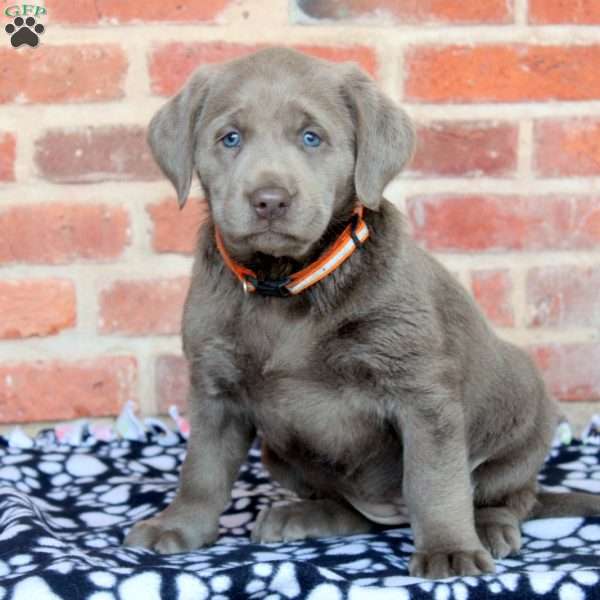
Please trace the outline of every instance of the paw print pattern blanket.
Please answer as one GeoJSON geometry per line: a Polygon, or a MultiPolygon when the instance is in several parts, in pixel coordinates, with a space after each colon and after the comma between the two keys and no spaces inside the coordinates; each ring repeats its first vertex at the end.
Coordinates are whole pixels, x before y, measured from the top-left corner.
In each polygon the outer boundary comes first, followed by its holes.
{"type": "MultiPolygon", "coordinates": [[[[600,518],[570,518],[535,520],[525,523],[523,554],[499,561],[496,575],[429,581],[409,577],[406,564],[413,549],[410,528],[381,529],[373,534],[267,545],[251,544],[248,534],[258,511],[266,504],[288,499],[286,492],[272,482],[260,464],[258,446],[252,448],[233,491],[232,499],[221,520],[220,539],[215,546],[188,553],[162,557],[149,551],[120,547],[124,534],[134,522],[149,517],[166,506],[175,494],[185,443],[181,436],[144,433],[143,441],[120,439],[100,443],[91,436],[75,445],[60,443],[53,431],[38,436],[28,448],[14,448],[0,437],[0,600],[176,600],[233,599],[398,600],[433,598],[437,600],[517,599],[572,600],[600,598],[600,518]]],[[[556,490],[574,489],[600,493],[600,435],[592,430],[586,441],[555,446],[540,477],[542,484],[556,490]]]]}

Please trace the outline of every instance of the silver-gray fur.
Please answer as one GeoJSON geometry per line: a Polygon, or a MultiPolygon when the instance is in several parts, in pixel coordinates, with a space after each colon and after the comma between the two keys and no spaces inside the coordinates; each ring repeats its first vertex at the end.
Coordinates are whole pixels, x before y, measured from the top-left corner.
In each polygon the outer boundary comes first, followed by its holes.
{"type": "Polygon", "coordinates": [[[600,499],[587,495],[538,495],[536,478],[549,447],[556,423],[556,410],[531,359],[521,350],[497,338],[456,279],[406,235],[399,212],[381,196],[384,188],[411,157],[414,141],[409,119],[357,67],[318,60],[287,49],[268,49],[238,60],[198,70],[179,95],[166,104],[151,121],[149,140],[156,159],[177,190],[181,205],[187,200],[194,169],[202,182],[210,208],[210,217],[201,229],[183,322],[183,347],[192,372],[189,409],[192,431],[176,499],[164,512],[133,527],[125,542],[168,553],[188,550],[211,543],[217,538],[217,522],[256,431],[263,435],[263,458],[272,475],[301,496],[301,503],[264,510],[255,527],[253,539],[264,542],[367,531],[372,520],[391,524],[401,518],[401,504],[405,502],[416,542],[410,574],[434,578],[494,571],[493,558],[520,551],[519,523],[530,515],[600,512],[600,499]],[[331,275],[301,295],[285,299],[246,295],[215,247],[214,224],[218,225],[231,256],[268,278],[289,274],[317,258],[346,225],[357,196],[364,203],[371,236],[365,246],[331,275]],[[290,205],[278,219],[262,219],[248,199],[259,190],[283,189],[290,205]],[[233,129],[244,141],[236,148],[226,148],[221,140],[233,129]],[[317,147],[304,146],[301,135],[309,129],[323,142],[317,147]]]}

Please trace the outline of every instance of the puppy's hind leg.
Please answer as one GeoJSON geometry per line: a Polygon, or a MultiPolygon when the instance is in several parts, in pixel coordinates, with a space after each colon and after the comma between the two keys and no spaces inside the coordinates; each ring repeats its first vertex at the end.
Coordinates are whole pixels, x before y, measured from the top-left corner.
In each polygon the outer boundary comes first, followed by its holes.
{"type": "Polygon", "coordinates": [[[263,543],[298,540],[309,538],[336,536],[343,536],[369,532],[372,526],[370,522],[359,513],[347,505],[332,499],[320,499],[318,500],[303,500],[279,506],[273,506],[264,508],[258,517],[251,535],[252,541],[263,543]]]}
{"type": "Polygon", "coordinates": [[[263,441],[262,446],[262,462],[275,480],[288,489],[296,493],[302,500],[283,505],[265,507],[258,516],[251,535],[253,541],[263,543],[340,535],[348,535],[368,532],[372,525],[369,521],[345,502],[326,498],[311,486],[303,477],[301,471],[295,469],[278,455],[263,441]]]}
{"type": "Polygon", "coordinates": [[[494,558],[503,558],[507,556],[516,554],[520,551],[521,543],[520,523],[527,515],[535,502],[535,491],[531,488],[525,488],[510,494],[497,506],[480,507],[475,509],[475,520],[477,532],[483,545],[488,549],[494,558]]]}
{"type": "MultiPolygon", "coordinates": [[[[495,502],[489,500],[475,509],[475,521],[478,534],[482,542],[496,559],[518,553],[521,547],[520,524],[524,519],[571,516],[600,516],[600,495],[573,492],[569,493],[538,492],[536,478],[517,490],[510,491],[498,496],[495,502]]],[[[476,503],[481,501],[481,492],[485,490],[480,488],[480,493],[476,495],[476,503]]],[[[492,481],[497,484],[502,478],[488,479],[488,486],[492,481]]]]}
{"type": "Polygon", "coordinates": [[[501,558],[518,553],[521,547],[520,524],[531,512],[536,502],[537,483],[535,477],[526,482],[519,482],[518,474],[512,467],[512,461],[494,461],[482,465],[473,473],[476,485],[475,498],[475,522],[477,532],[482,543],[490,552],[494,558],[501,558]]]}
{"type": "Polygon", "coordinates": [[[269,447],[267,443],[263,440],[261,444],[261,458],[263,465],[269,472],[274,480],[276,480],[280,485],[296,494],[303,499],[314,499],[320,497],[316,490],[310,486],[303,476],[301,471],[294,468],[279,456],[269,447]]]}

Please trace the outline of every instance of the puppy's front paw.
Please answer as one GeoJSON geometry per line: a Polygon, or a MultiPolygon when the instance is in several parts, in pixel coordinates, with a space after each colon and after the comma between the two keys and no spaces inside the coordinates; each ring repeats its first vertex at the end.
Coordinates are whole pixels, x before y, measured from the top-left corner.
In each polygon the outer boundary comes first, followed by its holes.
{"type": "Polygon", "coordinates": [[[134,525],[124,540],[124,546],[141,547],[156,551],[161,554],[170,554],[189,551],[214,542],[217,537],[217,529],[212,533],[202,532],[186,523],[164,515],[157,516],[140,522],[134,525]]]}
{"type": "Polygon", "coordinates": [[[495,563],[487,550],[482,548],[474,551],[468,550],[442,551],[416,552],[412,555],[409,567],[411,576],[433,579],[441,579],[454,576],[471,576],[495,572],[495,563]]]}

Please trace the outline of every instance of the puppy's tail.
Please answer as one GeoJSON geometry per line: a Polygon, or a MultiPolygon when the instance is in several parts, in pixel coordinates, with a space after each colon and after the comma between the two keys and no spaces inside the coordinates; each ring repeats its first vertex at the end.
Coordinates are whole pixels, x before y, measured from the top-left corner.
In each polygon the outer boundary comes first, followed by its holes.
{"type": "Polygon", "coordinates": [[[542,492],[538,492],[537,497],[537,501],[532,510],[528,518],[563,517],[569,516],[576,517],[600,516],[600,495],[577,492],[560,493],[542,492]]]}

